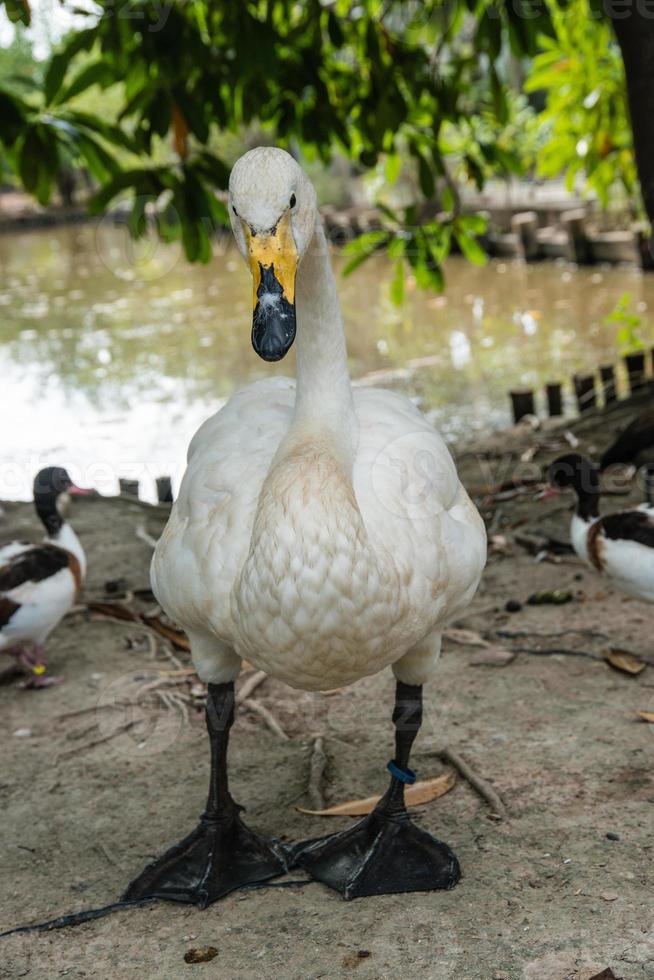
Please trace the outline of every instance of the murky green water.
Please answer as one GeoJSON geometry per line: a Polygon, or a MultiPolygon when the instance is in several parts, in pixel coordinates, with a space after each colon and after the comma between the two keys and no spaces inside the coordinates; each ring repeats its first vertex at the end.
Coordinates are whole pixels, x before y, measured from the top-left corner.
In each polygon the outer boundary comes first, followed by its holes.
{"type": "MultiPolygon", "coordinates": [[[[45,462],[63,462],[82,482],[112,493],[118,475],[140,478],[149,497],[155,475],[182,472],[185,448],[196,426],[239,385],[273,372],[289,373],[295,369],[292,354],[278,366],[265,365],[250,348],[250,275],[228,239],[216,244],[214,260],[208,267],[188,266],[177,249],[152,242],[132,243],[123,230],[106,221],[97,225],[0,235],[0,350],[2,430],[0,445],[0,497],[29,497],[32,474],[45,462]]],[[[388,299],[389,262],[379,256],[363,266],[349,279],[337,278],[345,315],[353,378],[401,387],[419,400],[449,438],[474,428],[497,427],[509,421],[507,390],[521,383],[537,387],[616,359],[616,328],[601,323],[623,292],[630,292],[645,324],[654,305],[654,279],[627,268],[580,270],[564,264],[525,265],[496,261],[479,270],[456,258],[449,261],[445,296],[422,293],[409,282],[406,304],[398,311],[388,299]]]]}

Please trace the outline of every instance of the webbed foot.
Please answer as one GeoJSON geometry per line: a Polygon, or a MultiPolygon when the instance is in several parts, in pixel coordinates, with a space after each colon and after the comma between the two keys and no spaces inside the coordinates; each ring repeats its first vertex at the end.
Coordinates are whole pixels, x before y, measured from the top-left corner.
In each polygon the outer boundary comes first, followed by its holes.
{"type": "Polygon", "coordinates": [[[458,860],[449,847],[413,824],[407,813],[388,815],[383,811],[383,800],[374,811],[354,826],[340,833],[296,845],[290,854],[296,865],[304,869],[314,878],[341,892],[346,899],[375,895],[454,888],[459,879],[460,871],[458,860]]]}
{"type": "Polygon", "coordinates": [[[287,868],[282,849],[274,840],[269,841],[249,829],[235,812],[228,820],[203,817],[194,831],[152,863],[132,882],[123,896],[124,901],[151,897],[195,904],[203,908],[232,891],[246,885],[261,882],[286,873],[287,868]]]}

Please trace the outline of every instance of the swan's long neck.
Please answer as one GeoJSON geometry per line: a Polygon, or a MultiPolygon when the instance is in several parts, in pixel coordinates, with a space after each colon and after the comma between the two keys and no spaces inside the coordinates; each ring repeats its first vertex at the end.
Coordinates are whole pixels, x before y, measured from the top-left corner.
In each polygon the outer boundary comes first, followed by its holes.
{"type": "Polygon", "coordinates": [[[357,440],[357,426],[347,362],[346,348],[340,307],[323,229],[319,223],[309,248],[298,269],[296,291],[297,327],[296,351],[297,355],[297,384],[294,422],[281,450],[292,449],[299,443],[314,438],[329,445],[347,472],[351,473],[357,440]]]}

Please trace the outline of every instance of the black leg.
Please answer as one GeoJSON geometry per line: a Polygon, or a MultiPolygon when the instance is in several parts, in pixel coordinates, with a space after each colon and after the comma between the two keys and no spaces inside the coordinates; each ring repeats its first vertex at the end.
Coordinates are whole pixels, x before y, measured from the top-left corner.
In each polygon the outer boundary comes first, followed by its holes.
{"type": "Polygon", "coordinates": [[[211,749],[211,772],[209,793],[206,808],[196,829],[144,870],[129,886],[124,896],[125,900],[154,897],[193,903],[204,907],[238,887],[266,880],[284,873],[287,869],[281,847],[274,841],[268,841],[251,831],[240,818],[241,809],[228,792],[227,751],[230,731],[234,718],[234,684],[221,684],[209,684],[206,717],[211,749]]]}
{"type": "Polygon", "coordinates": [[[458,861],[450,848],[413,824],[406,810],[404,799],[405,784],[413,782],[416,777],[408,767],[411,749],[422,720],[422,687],[397,682],[394,715],[396,755],[389,765],[391,776],[389,788],[372,813],[354,826],[340,833],[296,845],[291,854],[294,861],[314,877],[342,893],[345,899],[374,895],[453,888],[459,879],[460,871],[458,861]]]}

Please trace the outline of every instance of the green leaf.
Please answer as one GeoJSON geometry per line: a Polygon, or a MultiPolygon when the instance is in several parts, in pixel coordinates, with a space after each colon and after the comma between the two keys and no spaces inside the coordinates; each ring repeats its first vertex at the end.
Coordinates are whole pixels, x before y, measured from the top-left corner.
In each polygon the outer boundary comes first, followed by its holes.
{"type": "Polygon", "coordinates": [[[60,89],[69,63],[69,59],[67,55],[63,53],[56,53],[51,59],[45,74],[44,83],[44,92],[46,104],[49,105],[60,89]]]}
{"type": "Polygon", "coordinates": [[[5,0],[5,6],[8,18],[13,23],[21,23],[26,26],[29,26],[31,19],[30,7],[26,0],[5,0]]]}
{"type": "Polygon", "coordinates": [[[29,193],[35,193],[38,185],[42,146],[36,128],[32,127],[28,130],[20,150],[19,159],[19,171],[21,180],[24,187],[29,193]]]}
{"type": "Polygon", "coordinates": [[[348,276],[388,242],[390,237],[390,233],[386,231],[373,231],[360,236],[345,245],[342,253],[353,257],[344,266],[342,272],[343,276],[348,276]]]}
{"type": "Polygon", "coordinates": [[[455,236],[463,254],[473,264],[481,266],[486,264],[487,258],[486,254],[481,246],[475,238],[459,228],[455,232],[455,236]]]}
{"type": "Polygon", "coordinates": [[[5,146],[10,147],[15,143],[23,131],[26,123],[27,106],[20,98],[0,89],[0,117],[2,121],[0,128],[0,140],[5,146]]]}
{"type": "Polygon", "coordinates": [[[423,156],[419,154],[418,158],[419,176],[420,187],[426,199],[430,199],[433,197],[435,190],[434,176],[431,168],[423,156]]]}
{"type": "Polygon", "coordinates": [[[102,188],[94,194],[89,203],[89,210],[91,214],[101,214],[113,199],[128,189],[136,189],[141,188],[150,183],[151,172],[143,169],[131,169],[119,173],[106,182],[102,188]]]}
{"type": "Polygon", "coordinates": [[[99,60],[82,68],[64,91],[60,91],[56,100],[57,103],[69,101],[92,86],[99,85],[104,88],[112,84],[117,80],[112,68],[109,63],[99,60]]]}
{"type": "Polygon", "coordinates": [[[395,153],[391,153],[386,156],[385,167],[385,176],[388,183],[392,185],[396,182],[400,175],[402,167],[402,160],[399,154],[395,153]]]}
{"type": "Polygon", "coordinates": [[[66,108],[59,111],[59,118],[68,121],[77,127],[81,127],[103,137],[106,141],[136,154],[140,151],[135,138],[115,124],[107,122],[88,113],[66,108]]]}
{"type": "Polygon", "coordinates": [[[395,306],[401,306],[404,300],[405,288],[405,276],[404,263],[403,259],[398,259],[395,263],[393,276],[390,284],[389,291],[391,300],[395,306]]]}

